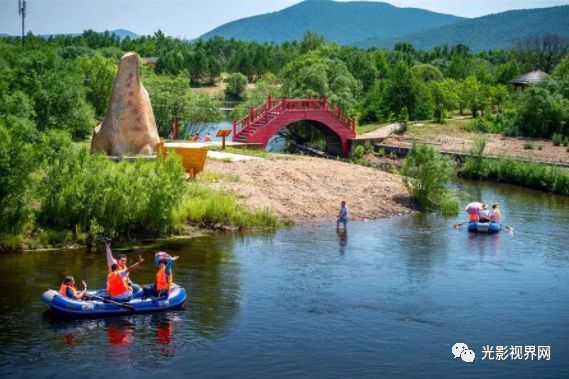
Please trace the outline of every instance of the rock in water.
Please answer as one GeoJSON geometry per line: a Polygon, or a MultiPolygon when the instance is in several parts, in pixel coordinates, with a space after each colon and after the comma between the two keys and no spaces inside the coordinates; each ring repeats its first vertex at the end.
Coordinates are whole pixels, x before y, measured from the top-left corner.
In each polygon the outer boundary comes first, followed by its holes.
{"type": "Polygon", "coordinates": [[[91,152],[101,151],[111,156],[140,155],[152,155],[157,145],[160,141],[150,100],[148,93],[140,81],[139,64],[139,56],[135,53],[127,53],[122,57],[119,68],[113,83],[107,111],[103,122],[96,127],[92,137],[91,152]]]}

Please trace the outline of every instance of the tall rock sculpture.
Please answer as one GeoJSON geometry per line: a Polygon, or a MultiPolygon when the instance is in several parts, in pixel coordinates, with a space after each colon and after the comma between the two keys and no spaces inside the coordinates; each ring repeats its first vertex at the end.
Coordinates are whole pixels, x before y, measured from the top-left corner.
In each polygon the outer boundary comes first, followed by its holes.
{"type": "Polygon", "coordinates": [[[160,141],[150,100],[148,93],[140,81],[139,64],[139,56],[135,53],[127,53],[122,58],[111,91],[108,108],[103,122],[95,128],[91,144],[91,152],[101,151],[112,156],[141,155],[151,155],[160,141]]]}

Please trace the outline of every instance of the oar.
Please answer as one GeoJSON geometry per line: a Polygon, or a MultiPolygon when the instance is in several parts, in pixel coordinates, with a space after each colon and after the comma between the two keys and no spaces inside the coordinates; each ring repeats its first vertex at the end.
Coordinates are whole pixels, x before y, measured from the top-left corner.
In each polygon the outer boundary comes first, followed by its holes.
{"type": "Polygon", "coordinates": [[[453,228],[458,228],[465,224],[467,224],[470,222],[465,222],[461,223],[453,224],[453,228]]]}
{"type": "Polygon", "coordinates": [[[508,231],[513,232],[514,230],[514,228],[510,226],[504,225],[503,225],[508,231]]]}
{"type": "Polygon", "coordinates": [[[103,301],[104,303],[108,303],[113,304],[119,307],[127,310],[133,312],[137,310],[133,307],[129,305],[122,303],[118,302],[105,298],[90,294],[86,295],[88,296],[95,299],[103,301]]]}

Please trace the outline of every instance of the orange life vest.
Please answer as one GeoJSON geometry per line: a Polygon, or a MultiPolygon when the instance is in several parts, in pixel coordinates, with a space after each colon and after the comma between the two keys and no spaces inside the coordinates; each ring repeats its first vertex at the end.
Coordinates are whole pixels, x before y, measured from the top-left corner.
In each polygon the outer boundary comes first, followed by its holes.
{"type": "Polygon", "coordinates": [[[63,283],[60,287],[59,292],[61,295],[67,297],[67,290],[68,288],[72,290],[73,294],[73,299],[77,299],[78,296],[76,288],[70,285],[64,284],[63,283]]]}
{"type": "Polygon", "coordinates": [[[166,269],[167,268],[163,267],[157,271],[155,282],[157,291],[163,291],[168,290],[171,288],[173,280],[173,273],[171,272],[168,278],[168,275],[166,275],[166,269]]]}
{"type": "Polygon", "coordinates": [[[119,271],[112,272],[108,275],[107,282],[107,291],[110,296],[115,297],[120,295],[129,290],[128,283],[127,285],[126,279],[121,276],[122,270],[117,270],[119,271]]]}
{"type": "Polygon", "coordinates": [[[474,213],[470,213],[469,216],[469,221],[478,221],[478,214],[474,213]]]}

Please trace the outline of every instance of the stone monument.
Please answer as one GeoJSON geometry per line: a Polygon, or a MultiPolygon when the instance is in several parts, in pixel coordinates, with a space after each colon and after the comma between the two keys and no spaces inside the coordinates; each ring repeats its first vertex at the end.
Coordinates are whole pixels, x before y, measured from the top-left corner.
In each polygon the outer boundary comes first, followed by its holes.
{"type": "Polygon", "coordinates": [[[150,100],[148,93],[140,81],[139,58],[137,54],[132,52],[124,55],[121,59],[119,67],[113,83],[107,111],[103,122],[96,127],[91,141],[91,152],[101,151],[111,156],[152,155],[160,141],[150,100]]]}

